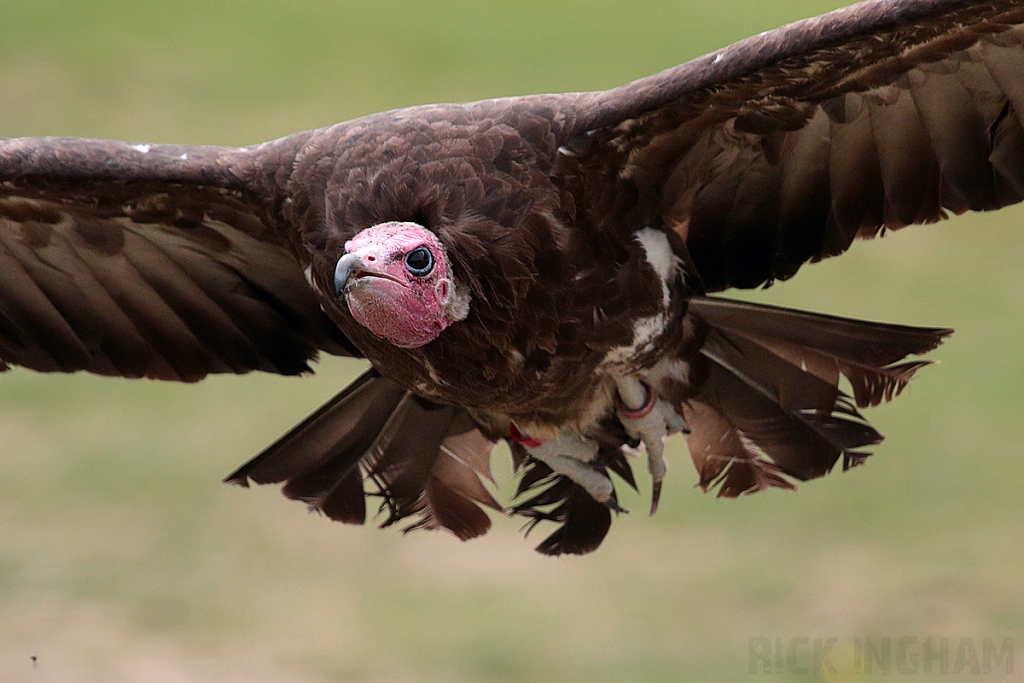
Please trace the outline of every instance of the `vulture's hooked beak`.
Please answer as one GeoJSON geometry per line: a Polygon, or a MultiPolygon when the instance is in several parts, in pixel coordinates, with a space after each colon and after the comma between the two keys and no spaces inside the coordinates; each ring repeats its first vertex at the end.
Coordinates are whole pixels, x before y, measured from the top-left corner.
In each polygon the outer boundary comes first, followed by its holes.
{"type": "Polygon", "coordinates": [[[365,265],[360,257],[353,253],[347,253],[339,259],[336,267],[334,281],[336,296],[340,298],[346,291],[352,273],[365,269],[365,265]]]}

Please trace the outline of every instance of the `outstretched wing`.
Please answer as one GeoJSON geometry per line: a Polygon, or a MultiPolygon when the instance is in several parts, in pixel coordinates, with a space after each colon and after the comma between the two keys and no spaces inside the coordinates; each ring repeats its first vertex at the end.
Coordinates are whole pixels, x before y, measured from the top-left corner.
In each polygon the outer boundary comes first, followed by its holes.
{"type": "Polygon", "coordinates": [[[106,375],[196,381],[211,373],[259,370],[288,374],[304,372],[320,350],[335,354],[359,355],[321,310],[297,258],[283,236],[284,171],[299,141],[273,143],[252,149],[129,144],[120,142],[58,138],[27,138],[0,141],[0,350],[0,366],[19,365],[41,371],[86,371],[106,375]]]}
{"type": "Polygon", "coordinates": [[[844,252],[855,238],[875,236],[882,229],[938,220],[950,212],[996,209],[1024,198],[1024,4],[1018,0],[882,0],[853,6],[756,36],[689,63],[607,92],[573,99],[574,136],[562,145],[558,172],[576,197],[577,213],[612,231],[664,224],[683,238],[707,291],[754,286],[793,275],[803,263],[844,252]]]}

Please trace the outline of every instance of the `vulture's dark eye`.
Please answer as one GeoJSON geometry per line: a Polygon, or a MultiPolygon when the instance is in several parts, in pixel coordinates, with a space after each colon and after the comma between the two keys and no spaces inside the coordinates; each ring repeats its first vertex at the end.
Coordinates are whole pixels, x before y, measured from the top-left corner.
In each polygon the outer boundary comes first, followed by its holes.
{"type": "Polygon", "coordinates": [[[422,246],[409,252],[405,258],[405,264],[407,269],[411,274],[421,277],[428,275],[432,270],[434,266],[434,258],[428,247],[422,246]]]}

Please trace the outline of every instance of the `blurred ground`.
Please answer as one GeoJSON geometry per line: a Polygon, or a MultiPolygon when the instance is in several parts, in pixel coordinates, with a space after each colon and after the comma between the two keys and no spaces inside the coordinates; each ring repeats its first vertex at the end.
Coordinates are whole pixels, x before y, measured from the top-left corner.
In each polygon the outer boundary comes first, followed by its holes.
{"type": "MultiPolygon", "coordinates": [[[[1021,493],[1024,393],[1024,211],[1010,210],[907,231],[859,246],[841,259],[807,268],[795,280],[755,294],[759,300],[860,317],[958,329],[902,398],[869,414],[888,439],[864,468],[803,485],[797,495],[778,491],[728,502],[700,494],[681,441],[676,446],[660,513],[648,520],[646,496],[624,497],[633,514],[619,517],[602,549],[589,557],[552,560],[531,552],[541,535],[522,541],[517,520],[498,519],[490,535],[464,545],[447,535],[342,527],[312,516],[271,488],[247,491],[220,485],[220,479],[328,398],[363,367],[355,361],[324,362],[314,378],[226,377],[186,386],[10,372],[0,378],[0,676],[4,683],[235,681],[668,681],[809,680],[813,645],[835,637],[821,681],[863,681],[855,665],[856,643],[912,638],[909,656],[922,656],[925,639],[949,639],[947,662],[917,660],[918,680],[978,680],[955,673],[958,653],[1011,642],[1017,659],[980,674],[983,680],[1024,680],[1024,504],[1021,493]],[[797,658],[758,659],[749,657],[765,640],[797,658]]],[[[155,142],[246,144],[392,107],[526,93],[610,87],[670,66],[756,32],[835,7],[835,0],[623,3],[331,2],[325,0],[148,2],[0,0],[0,136],[81,135],[155,142]]],[[[895,660],[879,680],[902,680],[895,660]]]]}

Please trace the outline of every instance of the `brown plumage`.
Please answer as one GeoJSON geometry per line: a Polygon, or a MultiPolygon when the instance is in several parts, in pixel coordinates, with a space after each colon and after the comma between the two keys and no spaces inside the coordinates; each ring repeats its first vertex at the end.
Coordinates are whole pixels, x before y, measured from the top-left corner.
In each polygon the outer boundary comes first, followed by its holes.
{"type": "Polygon", "coordinates": [[[242,149],[45,138],[0,141],[0,363],[54,371],[194,381],[215,372],[305,373],[319,352],[367,357],[374,368],[229,478],[232,482],[284,483],[284,493],[341,522],[364,523],[367,495],[379,496],[384,526],[408,519],[407,528],[446,528],[464,540],[488,531],[487,507],[502,510],[488,487],[491,450],[508,440],[521,483],[511,513],[561,525],[538,549],[550,554],[590,552],[602,542],[618,506],[610,474],[635,487],[627,452],[643,444],[655,482],[654,506],[662,473],[661,436],[684,431],[702,487],[730,497],[824,475],[842,458],[844,468],[860,463],[882,438],[857,411],[894,397],[926,361],[906,358],[935,348],[950,330],[883,325],[711,298],[710,293],[790,278],[804,263],[843,253],[853,240],[966,211],[996,209],[1024,198],[1024,3],[1017,1],[887,0],[865,3],[772,31],[615,90],[418,107],[380,114],[242,149]],[[357,299],[377,325],[422,320],[433,325],[426,341],[400,345],[350,313],[357,299]],[[373,288],[400,292],[418,305],[416,317],[373,288]],[[414,288],[434,272],[429,291],[414,288]]]}

